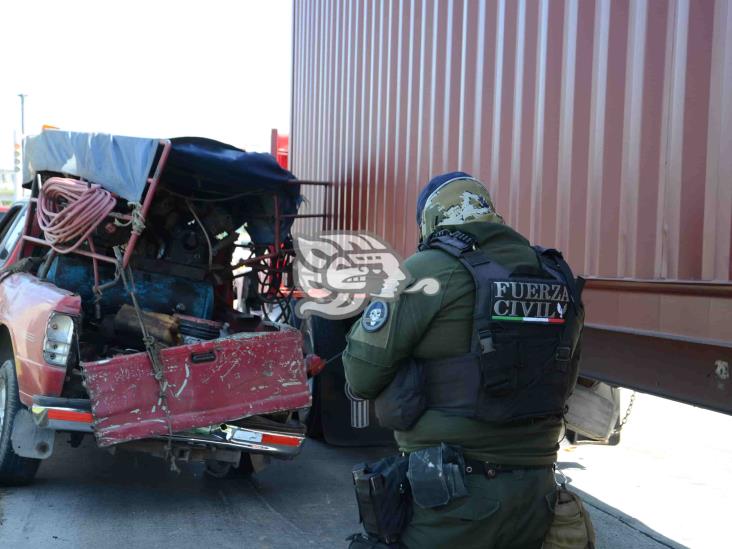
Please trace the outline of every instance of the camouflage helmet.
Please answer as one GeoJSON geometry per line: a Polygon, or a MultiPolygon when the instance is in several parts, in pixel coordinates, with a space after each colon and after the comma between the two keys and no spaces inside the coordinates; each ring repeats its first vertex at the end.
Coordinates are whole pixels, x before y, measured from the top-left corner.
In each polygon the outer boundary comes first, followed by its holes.
{"type": "Polygon", "coordinates": [[[417,221],[420,231],[420,238],[425,239],[441,225],[461,225],[474,222],[483,222],[504,223],[503,219],[495,210],[492,200],[488,191],[481,182],[464,172],[452,172],[434,177],[422,191],[418,199],[417,210],[417,221]]]}

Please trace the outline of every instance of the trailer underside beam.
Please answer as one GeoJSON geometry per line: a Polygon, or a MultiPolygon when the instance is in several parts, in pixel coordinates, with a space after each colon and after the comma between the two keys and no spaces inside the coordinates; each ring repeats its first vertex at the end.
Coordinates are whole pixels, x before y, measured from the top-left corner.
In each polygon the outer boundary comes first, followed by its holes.
{"type": "Polygon", "coordinates": [[[586,324],[584,332],[581,365],[581,375],[613,384],[696,405],[723,413],[732,414],[732,382],[730,378],[730,366],[732,362],[732,344],[725,342],[689,338],[636,330],[591,324],[586,324]]]}

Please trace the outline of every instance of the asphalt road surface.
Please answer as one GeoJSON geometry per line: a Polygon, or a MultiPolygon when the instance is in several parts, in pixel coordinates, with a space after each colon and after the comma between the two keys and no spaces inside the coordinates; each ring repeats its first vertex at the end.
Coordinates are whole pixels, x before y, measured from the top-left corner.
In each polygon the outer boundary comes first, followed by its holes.
{"type": "MultiPolygon", "coordinates": [[[[185,466],[181,473],[170,472],[163,461],[135,454],[109,454],[89,442],[74,450],[58,439],[55,455],[41,466],[36,484],[29,487],[0,489],[0,548],[106,548],[236,548],[345,547],[344,537],[359,529],[349,473],[353,464],[385,454],[389,449],[335,448],[310,440],[300,457],[290,462],[276,462],[250,478],[223,481],[206,477],[200,466],[185,466]]],[[[636,405],[626,438],[619,447],[564,447],[560,454],[560,467],[585,497],[598,532],[598,548],[729,547],[720,541],[726,525],[723,519],[731,509],[726,489],[718,487],[719,470],[700,471],[698,476],[687,468],[684,475],[671,475],[678,467],[676,453],[665,448],[663,444],[680,444],[681,437],[670,441],[657,434],[653,438],[639,431],[658,433],[658,425],[674,412],[680,417],[704,420],[715,429],[732,427],[730,418],[644,396],[636,405]]],[[[721,464],[730,462],[727,446],[704,453],[721,464]]],[[[724,483],[730,479],[728,466],[721,478],[724,483]]]]}

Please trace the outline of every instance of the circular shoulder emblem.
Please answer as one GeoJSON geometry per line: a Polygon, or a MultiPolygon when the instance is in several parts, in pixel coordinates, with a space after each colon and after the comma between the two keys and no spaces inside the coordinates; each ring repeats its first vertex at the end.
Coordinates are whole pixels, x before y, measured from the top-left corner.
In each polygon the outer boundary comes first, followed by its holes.
{"type": "Polygon", "coordinates": [[[389,312],[387,303],[380,300],[376,300],[371,302],[364,312],[361,321],[363,329],[368,332],[374,332],[382,328],[387,321],[389,312]]]}

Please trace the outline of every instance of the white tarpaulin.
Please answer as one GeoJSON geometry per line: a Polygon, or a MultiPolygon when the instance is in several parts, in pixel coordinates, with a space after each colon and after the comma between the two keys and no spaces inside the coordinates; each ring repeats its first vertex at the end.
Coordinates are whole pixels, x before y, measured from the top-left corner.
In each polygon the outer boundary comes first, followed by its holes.
{"type": "Polygon", "coordinates": [[[82,178],[87,181],[99,184],[106,189],[129,201],[140,201],[154,160],[159,141],[155,139],[117,136],[97,133],[78,133],[54,130],[45,130],[41,134],[25,138],[23,182],[30,182],[38,172],[45,171],[59,172],[82,178]]]}

